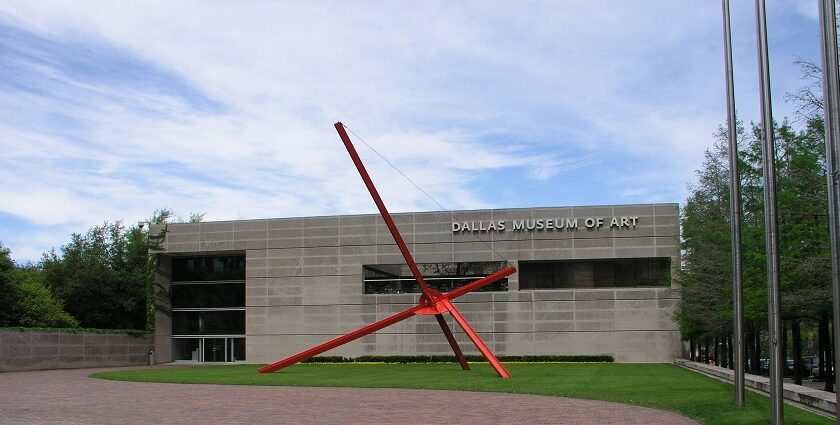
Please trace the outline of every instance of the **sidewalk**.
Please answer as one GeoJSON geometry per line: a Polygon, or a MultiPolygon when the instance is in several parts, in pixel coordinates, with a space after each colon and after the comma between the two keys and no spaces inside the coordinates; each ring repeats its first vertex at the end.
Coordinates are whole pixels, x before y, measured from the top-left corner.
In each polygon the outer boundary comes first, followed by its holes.
{"type": "Polygon", "coordinates": [[[380,388],[293,387],[250,385],[173,384],[118,381],[88,378],[92,372],[127,368],[69,369],[0,373],[0,423],[22,425],[61,424],[120,425],[173,424],[288,424],[295,425],[348,424],[443,424],[624,425],[699,425],[696,421],[672,412],[638,406],[603,401],[523,394],[380,388]]]}
{"type": "MultiPolygon", "coordinates": [[[[786,400],[813,410],[828,416],[834,417],[836,410],[836,394],[805,386],[796,385],[791,382],[783,382],[783,395],[786,400]]],[[[695,362],[684,359],[676,359],[674,364],[729,382],[734,382],[734,371],[724,368],[708,364],[695,362]]],[[[749,374],[745,374],[745,386],[766,394],[769,394],[769,378],[767,377],[749,374]]]]}

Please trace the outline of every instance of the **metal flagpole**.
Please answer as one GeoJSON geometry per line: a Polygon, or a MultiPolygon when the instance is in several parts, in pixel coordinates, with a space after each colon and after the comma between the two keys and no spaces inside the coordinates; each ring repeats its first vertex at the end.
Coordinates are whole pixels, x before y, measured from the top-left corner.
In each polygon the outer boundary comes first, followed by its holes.
{"type": "Polygon", "coordinates": [[[764,203],[768,300],[770,394],[771,406],[771,423],[775,425],[783,423],[783,367],[780,294],[778,238],[778,221],[776,199],[775,147],[773,137],[773,128],[766,19],[765,0],[756,0],[756,14],[760,93],[762,121],[762,153],[764,188],[764,203]]]}
{"type": "Polygon", "coordinates": [[[727,115],[729,150],[731,243],[733,271],[732,281],[733,287],[733,322],[734,362],[735,406],[744,407],[744,365],[743,324],[741,235],[740,180],[739,182],[737,137],[735,106],[733,68],[732,61],[730,14],[729,0],[722,0],[724,27],[724,45],[727,99],[727,115]]]}
{"type": "MultiPolygon", "coordinates": [[[[840,158],[840,73],[838,69],[838,51],[835,8],[834,0],[820,0],[820,6],[823,76],[826,158],[831,247],[832,265],[833,317],[834,335],[840,335],[840,244],[840,193],[840,181],[838,181],[838,158],[840,158]]],[[[835,389],[840,388],[840,375],[835,372],[835,389]]],[[[834,353],[838,353],[840,342],[835,336],[834,347],[834,353]]],[[[840,415],[837,415],[837,423],[840,424],[840,415]]],[[[840,401],[836,394],[836,401],[840,401]]]]}

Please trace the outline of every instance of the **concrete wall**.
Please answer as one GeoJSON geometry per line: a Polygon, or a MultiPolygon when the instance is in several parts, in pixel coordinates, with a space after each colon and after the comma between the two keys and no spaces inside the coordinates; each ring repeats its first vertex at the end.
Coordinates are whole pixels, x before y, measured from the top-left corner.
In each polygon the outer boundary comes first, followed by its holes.
{"type": "Polygon", "coordinates": [[[153,336],[138,337],[121,334],[33,332],[22,332],[11,330],[0,330],[0,371],[15,371],[49,369],[76,368],[140,365],[148,364],[149,358],[148,354],[153,345],[153,336]]]}
{"type": "MultiPolygon", "coordinates": [[[[237,221],[170,225],[165,245],[166,256],[229,252],[246,253],[246,348],[248,362],[267,363],[310,347],[414,305],[419,295],[363,295],[363,264],[398,264],[405,263],[384,223],[378,215],[341,216],[237,221]]],[[[672,316],[678,303],[678,295],[670,288],[519,290],[518,273],[509,277],[509,292],[473,293],[456,300],[456,305],[496,354],[609,354],[624,362],[669,362],[679,355],[680,337],[672,316]]],[[[678,216],[676,203],[642,205],[459,211],[454,213],[454,222],[550,218],[579,218],[581,227],[573,231],[513,231],[509,223],[505,232],[453,233],[451,213],[399,213],[393,216],[417,262],[508,261],[515,266],[522,260],[593,259],[671,257],[673,267],[679,266],[678,216]],[[586,217],[607,217],[638,216],[636,226],[617,228],[585,228],[583,222],[586,217]]],[[[418,316],[329,352],[333,355],[396,354],[450,354],[450,349],[434,318],[418,316]]],[[[466,352],[478,353],[459,329],[455,335],[466,352]]]]}
{"type": "Polygon", "coordinates": [[[154,278],[155,280],[155,325],[154,338],[155,360],[158,363],[166,363],[172,361],[172,347],[171,340],[172,318],[170,313],[171,305],[169,295],[171,280],[171,258],[164,256],[159,256],[157,267],[154,278]]]}

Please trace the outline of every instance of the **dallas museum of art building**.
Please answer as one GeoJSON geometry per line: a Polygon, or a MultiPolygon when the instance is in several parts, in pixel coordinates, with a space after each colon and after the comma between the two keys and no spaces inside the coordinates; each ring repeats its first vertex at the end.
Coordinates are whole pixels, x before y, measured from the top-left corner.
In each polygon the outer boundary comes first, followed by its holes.
{"type": "MultiPolygon", "coordinates": [[[[454,301],[460,311],[497,355],[546,354],[609,354],[620,362],[670,362],[680,352],[680,335],[672,317],[680,298],[671,288],[671,274],[679,267],[678,204],[646,204],[636,205],[511,209],[393,214],[396,223],[430,286],[445,292],[513,264],[516,274],[454,301]]],[[[158,304],[165,308],[156,317],[156,353],[158,361],[232,362],[269,363],[311,347],[415,305],[420,291],[379,214],[171,224],[167,227],[156,278],[158,304]]],[[[433,316],[417,316],[326,353],[345,356],[404,354],[452,354],[451,349],[433,316]]],[[[475,348],[451,319],[447,319],[460,345],[471,355],[475,348]]]]}

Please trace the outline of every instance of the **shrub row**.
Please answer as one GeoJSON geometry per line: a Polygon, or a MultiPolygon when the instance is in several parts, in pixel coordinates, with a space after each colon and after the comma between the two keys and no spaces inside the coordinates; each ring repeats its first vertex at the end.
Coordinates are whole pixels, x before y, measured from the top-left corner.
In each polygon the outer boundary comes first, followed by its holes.
{"type": "Polygon", "coordinates": [[[148,335],[151,332],[145,330],[125,329],[108,329],[86,328],[61,328],[39,327],[0,327],[0,330],[5,331],[30,332],[56,333],[75,334],[83,333],[104,334],[125,334],[130,336],[141,337],[148,335]]]}
{"type": "MultiPolygon", "coordinates": [[[[457,363],[458,361],[454,355],[386,355],[384,356],[360,356],[355,358],[336,356],[321,356],[308,359],[303,363],[426,363],[457,363]]],[[[521,355],[519,356],[512,355],[508,356],[497,356],[501,362],[601,362],[612,363],[614,360],[612,356],[606,355],[521,355]]],[[[486,361],[484,357],[477,355],[469,355],[465,356],[468,361],[475,362],[486,361]]]]}

